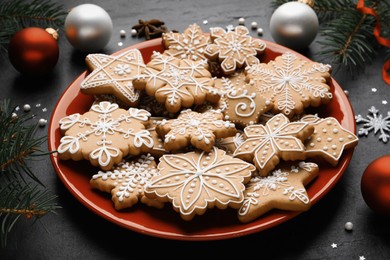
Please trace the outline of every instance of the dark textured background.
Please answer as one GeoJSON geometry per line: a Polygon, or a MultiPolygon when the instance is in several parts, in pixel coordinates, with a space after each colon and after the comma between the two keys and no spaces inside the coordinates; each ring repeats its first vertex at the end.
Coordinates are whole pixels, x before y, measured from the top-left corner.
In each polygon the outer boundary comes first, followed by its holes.
{"type": "MultiPolygon", "coordinates": [[[[50,214],[34,225],[26,220],[21,220],[11,234],[8,247],[0,250],[0,259],[129,259],[141,256],[150,258],[156,256],[166,257],[175,256],[183,257],[198,256],[208,257],[212,255],[219,257],[232,254],[259,259],[357,259],[363,255],[367,259],[390,259],[390,225],[388,219],[376,215],[366,205],[361,195],[360,188],[361,177],[368,164],[373,160],[389,152],[389,144],[384,144],[372,133],[367,137],[361,137],[350,164],[341,179],[329,193],[308,211],[289,221],[271,229],[241,238],[206,242],[185,242],[166,240],[142,235],[119,227],[92,213],[74,198],[64,186],[57,176],[47,156],[33,164],[33,167],[38,176],[53,193],[58,195],[62,209],[58,210],[58,214],[50,214]],[[354,222],[353,232],[344,231],[344,224],[348,221],[354,222]],[[336,249],[331,248],[332,243],[339,244],[336,249]]],[[[269,29],[269,21],[273,11],[270,1],[251,0],[247,1],[221,0],[201,1],[197,0],[141,1],[113,1],[91,0],[90,3],[98,4],[108,12],[113,20],[114,28],[112,39],[103,52],[109,54],[144,40],[130,37],[120,38],[119,33],[121,29],[129,30],[138,20],[155,18],[163,20],[170,29],[176,29],[182,32],[190,23],[198,23],[205,31],[214,26],[224,27],[230,24],[237,25],[238,17],[245,17],[247,27],[254,20],[264,29],[263,39],[272,41],[269,29]],[[203,19],[210,22],[206,25],[202,24],[203,19]],[[123,41],[123,47],[118,46],[119,41],[123,41]]],[[[60,33],[60,57],[57,65],[49,76],[38,80],[29,80],[19,74],[11,65],[6,57],[0,60],[0,97],[12,98],[13,104],[23,106],[26,102],[32,106],[32,113],[37,113],[37,120],[42,117],[49,119],[57,100],[68,85],[86,69],[84,61],[85,55],[75,51],[67,41],[64,34],[60,33]],[[47,108],[47,112],[42,112],[42,108],[47,108]],[[39,108],[34,106],[41,103],[39,108]]],[[[369,65],[365,72],[354,78],[342,73],[332,75],[344,89],[349,91],[349,97],[355,113],[366,116],[370,107],[374,105],[385,115],[390,109],[390,87],[381,80],[381,69],[384,55],[378,55],[373,64],[369,65]],[[372,92],[370,88],[377,88],[377,92],[372,92]],[[382,100],[387,100],[389,104],[382,104],[382,100]]],[[[315,41],[303,54],[315,60],[313,55],[320,47],[315,41]]],[[[86,2],[79,1],[64,1],[63,6],[67,9],[86,2]]],[[[39,134],[47,134],[47,127],[39,129],[39,134]]],[[[255,32],[251,31],[252,36],[257,36],[255,32]]]]}

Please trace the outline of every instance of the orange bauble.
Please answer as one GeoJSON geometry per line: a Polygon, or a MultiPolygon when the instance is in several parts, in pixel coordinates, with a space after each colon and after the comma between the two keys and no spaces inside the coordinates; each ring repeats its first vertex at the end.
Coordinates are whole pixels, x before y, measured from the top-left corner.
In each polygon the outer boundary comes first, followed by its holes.
{"type": "Polygon", "coordinates": [[[59,48],[56,39],[48,32],[44,29],[36,27],[29,27],[16,32],[11,39],[8,48],[8,55],[11,63],[15,68],[15,69],[24,74],[34,75],[38,74],[38,75],[47,73],[53,69],[57,62],[59,57],[59,48]]]}
{"type": "Polygon", "coordinates": [[[367,205],[375,212],[381,215],[390,216],[390,154],[379,157],[371,162],[367,167],[363,174],[361,181],[361,192],[364,199],[367,205]]]}

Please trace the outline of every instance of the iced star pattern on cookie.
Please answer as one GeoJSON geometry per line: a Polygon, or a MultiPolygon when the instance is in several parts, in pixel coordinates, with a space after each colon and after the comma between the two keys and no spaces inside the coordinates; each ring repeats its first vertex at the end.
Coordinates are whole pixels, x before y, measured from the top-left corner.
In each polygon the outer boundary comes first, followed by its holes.
{"type": "Polygon", "coordinates": [[[209,36],[205,35],[199,25],[195,24],[191,24],[188,28],[186,28],[182,34],[173,32],[164,33],[162,36],[164,45],[165,45],[166,49],[163,53],[168,55],[183,59],[188,59],[198,61],[206,58],[204,54],[205,47],[211,42],[209,36]]]}
{"type": "Polygon", "coordinates": [[[189,221],[197,215],[203,215],[208,208],[216,207],[222,209],[229,207],[236,208],[240,207],[243,200],[243,192],[245,188],[244,184],[250,180],[252,174],[255,169],[253,165],[237,158],[226,155],[224,151],[213,147],[210,152],[200,151],[199,150],[183,154],[171,154],[162,156],[158,165],[159,175],[152,178],[145,188],[146,197],[172,203],[174,209],[179,212],[182,218],[189,221]]]}
{"type": "Polygon", "coordinates": [[[122,101],[129,105],[136,105],[140,96],[140,91],[134,89],[132,82],[135,77],[141,73],[141,71],[145,66],[141,53],[138,49],[132,49],[116,56],[101,54],[88,54],[86,58],[86,62],[90,69],[93,71],[82,81],[80,89],[82,93],[95,95],[96,94],[110,94],[114,95],[122,101]]]}
{"type": "Polygon", "coordinates": [[[140,201],[142,203],[159,208],[163,208],[163,203],[153,200],[147,198],[144,193],[144,187],[150,180],[154,176],[158,174],[157,167],[153,156],[146,154],[139,157],[128,160],[124,160],[111,170],[107,171],[100,171],[91,178],[90,183],[92,187],[101,191],[111,193],[113,202],[116,210],[119,210],[131,207],[140,201]]]}
{"type": "Polygon", "coordinates": [[[302,162],[291,165],[285,165],[273,171],[269,176],[263,177],[254,176],[246,186],[246,190],[244,192],[244,201],[238,212],[238,217],[241,222],[249,222],[264,214],[272,209],[278,209],[290,211],[307,211],[310,207],[310,200],[305,188],[305,186],[315,178],[318,174],[319,169],[316,163],[302,162]]]}
{"type": "Polygon", "coordinates": [[[236,135],[237,130],[234,124],[229,121],[222,120],[223,116],[222,113],[216,110],[210,110],[203,113],[199,113],[188,109],[182,111],[176,119],[164,120],[157,122],[156,130],[158,134],[164,138],[164,148],[169,151],[176,150],[187,147],[188,145],[192,145],[197,148],[207,151],[211,150],[215,142],[215,138],[222,138],[236,135]]]}
{"type": "Polygon", "coordinates": [[[150,115],[147,111],[134,108],[129,108],[128,110],[120,109],[117,104],[103,101],[98,104],[93,105],[89,111],[82,116],[78,113],[65,117],[60,120],[60,129],[64,135],[61,139],[57,150],[61,159],[71,159],[75,160],[88,159],[95,166],[100,166],[102,170],[107,170],[111,169],[113,165],[119,163],[126,154],[138,155],[141,152],[145,152],[153,147],[153,140],[150,135],[150,131],[145,130],[145,125],[147,125],[150,115]]]}
{"type": "Polygon", "coordinates": [[[233,155],[234,156],[254,163],[258,170],[261,176],[265,176],[279,163],[280,157],[284,160],[300,160],[305,159],[305,147],[301,141],[304,140],[313,133],[314,128],[307,123],[303,122],[290,122],[288,118],[282,114],[277,114],[264,125],[251,125],[244,128],[245,140],[236,150],[233,155]]]}
{"type": "Polygon", "coordinates": [[[219,60],[221,63],[221,67],[225,74],[229,75],[233,73],[238,69],[243,67],[261,63],[256,56],[265,50],[266,46],[265,42],[251,37],[248,30],[245,26],[237,26],[233,31],[226,31],[220,27],[210,28],[212,43],[207,45],[205,52],[206,57],[212,60],[219,60]]]}
{"type": "Polygon", "coordinates": [[[154,52],[151,60],[146,66],[146,68],[133,82],[135,89],[145,90],[149,96],[154,96],[159,103],[164,103],[167,110],[172,113],[176,113],[183,107],[189,107],[195,104],[201,104],[205,101],[209,101],[214,103],[218,102],[220,96],[217,89],[213,87],[214,82],[208,69],[208,65],[205,60],[195,61],[187,59],[180,59],[162,54],[158,52],[154,52]]]}
{"type": "Polygon", "coordinates": [[[273,111],[276,113],[282,113],[291,119],[296,114],[302,113],[307,106],[317,106],[328,103],[332,98],[332,94],[330,91],[330,87],[326,82],[330,75],[330,66],[321,63],[311,62],[298,58],[294,53],[287,52],[268,63],[262,63],[247,67],[246,70],[248,80],[257,87],[259,92],[267,99],[271,101],[274,105],[273,111]]]}

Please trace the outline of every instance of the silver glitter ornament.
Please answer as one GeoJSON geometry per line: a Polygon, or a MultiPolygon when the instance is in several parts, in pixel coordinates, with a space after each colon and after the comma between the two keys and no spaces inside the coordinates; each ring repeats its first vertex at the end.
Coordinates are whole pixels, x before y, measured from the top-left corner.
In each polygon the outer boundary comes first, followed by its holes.
{"type": "Polygon", "coordinates": [[[113,26],[111,18],[105,10],[99,6],[94,4],[81,4],[71,9],[66,17],[64,27],[66,36],[69,42],[77,49],[84,52],[95,52],[104,48],[110,40],[113,30],[113,26]]]}
{"type": "Polygon", "coordinates": [[[312,8],[307,4],[300,2],[287,2],[276,9],[272,15],[270,21],[270,32],[275,42],[277,43],[295,50],[299,50],[308,47],[313,41],[318,33],[319,25],[318,17],[312,8]]]}

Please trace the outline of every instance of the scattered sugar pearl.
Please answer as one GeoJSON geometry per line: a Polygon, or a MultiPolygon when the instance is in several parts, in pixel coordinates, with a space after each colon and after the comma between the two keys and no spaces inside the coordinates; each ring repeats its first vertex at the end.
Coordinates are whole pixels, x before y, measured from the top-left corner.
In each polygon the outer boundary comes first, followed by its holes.
{"type": "Polygon", "coordinates": [[[120,32],[120,37],[122,37],[122,38],[126,36],[126,31],[124,30],[120,30],[119,34],[120,32]]]}
{"type": "Polygon", "coordinates": [[[262,28],[258,28],[257,30],[257,34],[261,36],[262,34],[263,36],[263,29],[262,28]]]}
{"type": "Polygon", "coordinates": [[[31,106],[28,104],[26,104],[23,106],[23,110],[26,112],[30,111],[31,110],[31,106]]]}
{"type": "Polygon", "coordinates": [[[344,228],[345,226],[345,230],[350,231],[352,231],[353,227],[353,223],[351,222],[346,222],[344,228]]]}
{"type": "Polygon", "coordinates": [[[238,24],[240,25],[244,25],[245,23],[245,18],[242,17],[238,19],[238,24]]]}
{"type": "Polygon", "coordinates": [[[136,29],[132,29],[131,32],[131,36],[135,37],[137,34],[137,30],[136,29]]]}
{"type": "Polygon", "coordinates": [[[348,90],[344,90],[345,95],[348,96],[349,95],[349,91],[348,90]]]}
{"type": "Polygon", "coordinates": [[[18,117],[16,113],[12,113],[11,117],[13,118],[11,119],[16,119],[18,117]]]}
{"type": "Polygon", "coordinates": [[[38,123],[40,127],[44,127],[47,123],[47,120],[43,118],[39,119],[38,123]]]}
{"type": "Polygon", "coordinates": [[[257,29],[258,24],[256,23],[258,22],[252,22],[251,25],[252,30],[253,29],[257,29]]]}

